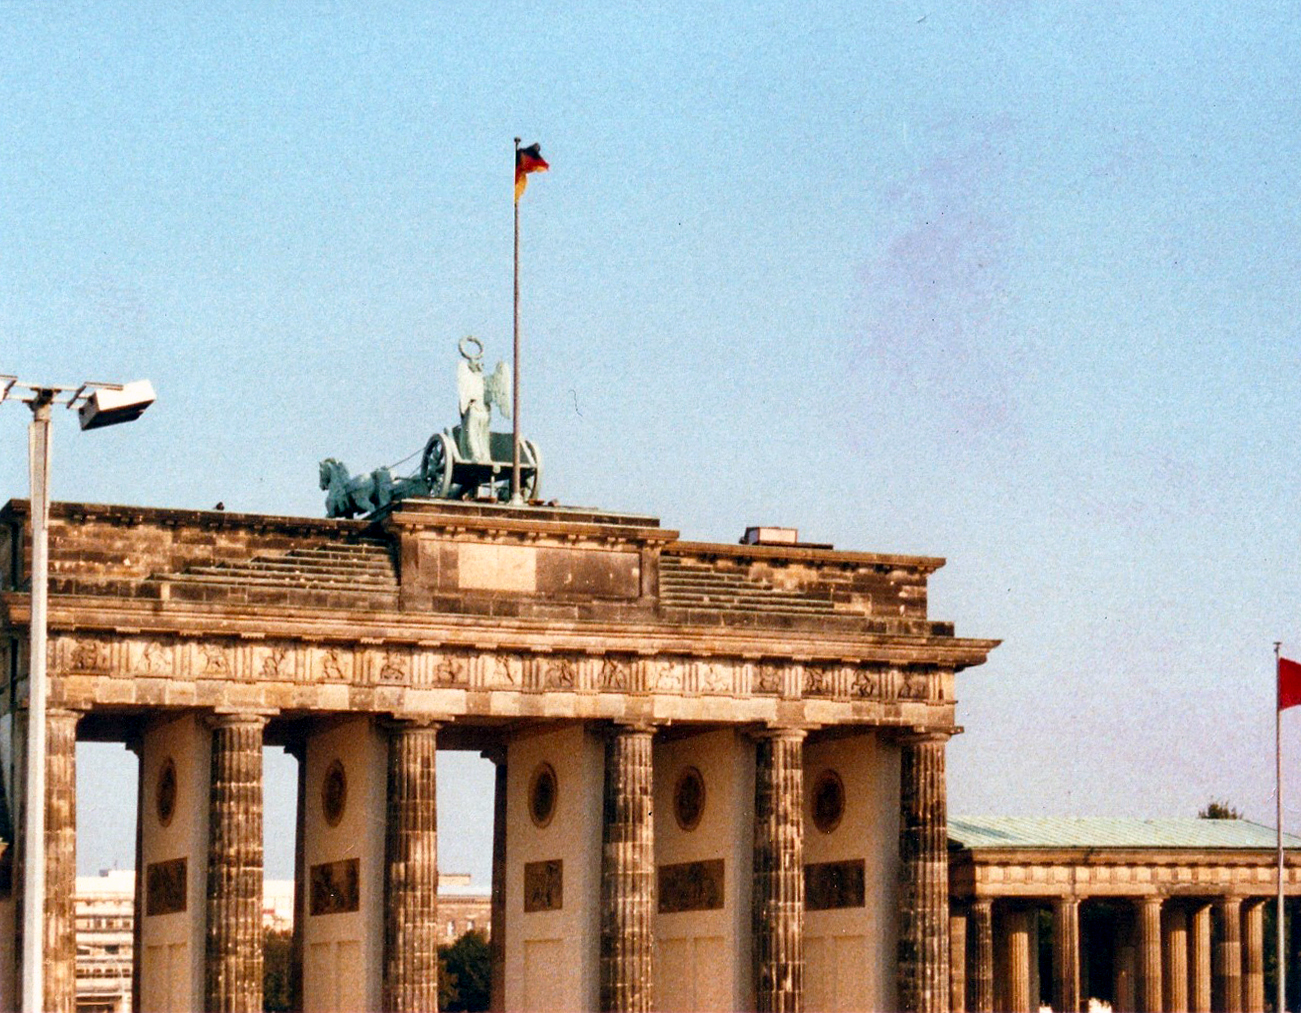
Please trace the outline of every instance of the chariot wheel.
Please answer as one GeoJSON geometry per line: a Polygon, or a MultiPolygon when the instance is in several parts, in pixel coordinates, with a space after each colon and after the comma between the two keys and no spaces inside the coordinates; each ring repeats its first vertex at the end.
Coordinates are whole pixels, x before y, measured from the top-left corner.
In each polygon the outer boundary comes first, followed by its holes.
{"type": "Polygon", "coordinates": [[[522,443],[522,448],[532,469],[528,475],[521,478],[521,495],[526,502],[538,499],[539,494],[542,465],[540,452],[532,441],[525,439],[522,443]]]}
{"type": "Polygon", "coordinates": [[[446,433],[435,433],[427,443],[422,456],[421,475],[428,484],[430,496],[434,498],[448,498],[451,489],[453,466],[453,449],[446,433]]]}

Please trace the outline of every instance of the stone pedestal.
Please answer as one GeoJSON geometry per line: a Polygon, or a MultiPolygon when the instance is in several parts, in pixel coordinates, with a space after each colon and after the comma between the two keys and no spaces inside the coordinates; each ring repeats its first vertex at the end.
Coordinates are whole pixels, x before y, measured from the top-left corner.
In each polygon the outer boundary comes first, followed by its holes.
{"type": "Polygon", "coordinates": [[[1213,950],[1213,1007],[1221,1013],[1240,1013],[1242,1005],[1241,916],[1241,901],[1236,898],[1218,898],[1215,903],[1216,935],[1213,950]]]}
{"type": "MultiPolygon", "coordinates": [[[[756,751],[753,878],[753,923],[755,966],[755,1003],[759,1013],[799,1013],[803,1004],[803,819],[802,750],[803,730],[779,730],[760,736],[756,751]]],[[[947,931],[947,910],[943,913],[947,931]]]]}
{"type": "Polygon", "coordinates": [[[601,1010],[644,1013],[651,1009],[652,987],[654,859],[652,812],[652,728],[615,726],[605,743],[605,760],[601,880],[600,997],[601,1010]]]}
{"type": "Polygon", "coordinates": [[[948,885],[945,750],[947,735],[906,738],[902,743],[901,770],[900,855],[902,861],[898,953],[898,997],[901,1008],[909,1013],[939,1013],[948,1003],[948,885]]]}
{"type": "Polygon", "coordinates": [[[438,1009],[436,763],[437,724],[395,722],[388,726],[389,752],[386,782],[387,810],[384,874],[384,930],[382,1000],[385,1013],[427,1013],[438,1009]]]}
{"type": "Polygon", "coordinates": [[[257,715],[216,715],[212,720],[209,837],[207,864],[207,892],[204,1000],[205,1010],[227,1013],[261,1013],[263,996],[262,909],[263,896],[262,757],[264,717],[257,715]]]}
{"type": "Polygon", "coordinates": [[[1189,1013],[1211,1013],[1212,985],[1211,909],[1209,904],[1201,904],[1189,915],[1189,1013]]]}
{"type": "Polygon", "coordinates": [[[962,915],[954,915],[949,918],[950,950],[949,962],[950,968],[950,985],[949,1008],[952,1013],[966,1013],[966,972],[967,918],[962,915]]]}
{"type": "Polygon", "coordinates": [[[969,982],[969,995],[968,1004],[973,1013],[994,1013],[994,948],[992,914],[992,900],[982,899],[973,902],[970,919],[970,948],[972,967],[969,982]]]}
{"type": "Polygon", "coordinates": [[[1137,980],[1136,999],[1139,1013],[1162,1013],[1161,899],[1157,897],[1143,897],[1136,904],[1136,946],[1137,980]]]}
{"type": "Polygon", "coordinates": [[[1244,906],[1242,923],[1243,979],[1242,1008],[1245,1013],[1263,1013],[1265,1005],[1264,970],[1263,966],[1264,948],[1264,902],[1252,902],[1244,906]]]}
{"type": "Polygon", "coordinates": [[[1185,908],[1175,905],[1167,905],[1162,920],[1164,965],[1163,982],[1163,993],[1164,1009],[1170,1011],[1184,1011],[1189,1009],[1188,915],[1185,908]]]}
{"type": "Polygon", "coordinates": [[[1053,903],[1052,936],[1052,982],[1051,1005],[1056,1013],[1075,1013],[1081,1009],[1080,980],[1079,901],[1072,899],[1058,899],[1053,903]]]}

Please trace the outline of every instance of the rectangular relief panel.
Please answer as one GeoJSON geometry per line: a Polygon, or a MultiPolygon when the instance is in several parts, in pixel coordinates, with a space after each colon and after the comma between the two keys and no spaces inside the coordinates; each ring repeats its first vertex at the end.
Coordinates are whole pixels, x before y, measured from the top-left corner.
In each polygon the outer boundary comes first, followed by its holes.
{"type": "Polygon", "coordinates": [[[187,858],[183,857],[172,860],[149,863],[146,872],[146,916],[163,915],[184,912],[187,908],[187,858]]]}
{"type": "Polygon", "coordinates": [[[419,581],[422,586],[437,591],[480,591],[535,595],[563,595],[583,598],[636,599],[641,593],[641,555],[635,551],[571,548],[558,546],[457,542],[440,539],[423,539],[419,546],[419,581]]]}
{"type": "Polygon", "coordinates": [[[563,909],[563,860],[549,860],[528,863],[524,864],[524,911],[528,913],[544,911],[557,911],[563,909]]]}
{"type": "Polygon", "coordinates": [[[805,909],[811,911],[864,907],[865,903],[865,859],[853,859],[844,861],[809,864],[805,866],[805,909]]]}
{"type": "Polygon", "coordinates": [[[313,865],[310,871],[310,915],[324,915],[359,911],[360,904],[359,871],[359,859],[353,858],[344,860],[313,865]]]}
{"type": "Polygon", "coordinates": [[[724,859],[716,859],[659,866],[658,871],[658,911],[665,914],[692,911],[715,910],[724,908],[724,859]]]}

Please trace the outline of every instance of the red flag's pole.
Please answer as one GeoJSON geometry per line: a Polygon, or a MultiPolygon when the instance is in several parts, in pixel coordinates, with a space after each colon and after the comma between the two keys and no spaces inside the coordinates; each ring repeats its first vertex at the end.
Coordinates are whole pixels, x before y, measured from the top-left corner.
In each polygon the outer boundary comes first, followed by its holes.
{"type": "Polygon", "coordinates": [[[1276,957],[1277,977],[1276,1010],[1285,1011],[1286,989],[1286,966],[1284,958],[1284,862],[1282,821],[1283,813],[1281,780],[1282,776],[1281,741],[1281,715],[1282,711],[1280,650],[1281,642],[1275,641],[1274,646],[1276,669],[1276,806],[1277,862],[1276,957]]]}
{"type": "MultiPolygon", "coordinates": [[[[520,286],[520,249],[519,198],[517,193],[514,198],[514,287],[512,404],[513,430],[512,434],[513,454],[511,489],[511,504],[522,504],[520,469],[520,313],[519,308],[520,286]]],[[[514,171],[518,174],[520,138],[515,137],[515,158],[514,171]]]]}

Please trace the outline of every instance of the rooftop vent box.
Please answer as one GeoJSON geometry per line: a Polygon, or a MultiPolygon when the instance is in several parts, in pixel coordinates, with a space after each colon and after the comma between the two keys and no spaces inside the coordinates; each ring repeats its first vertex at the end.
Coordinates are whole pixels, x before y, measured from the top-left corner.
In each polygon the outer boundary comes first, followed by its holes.
{"type": "Polygon", "coordinates": [[[740,544],[751,545],[794,545],[798,543],[798,529],[785,527],[760,526],[747,527],[740,544]]]}

